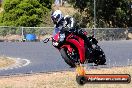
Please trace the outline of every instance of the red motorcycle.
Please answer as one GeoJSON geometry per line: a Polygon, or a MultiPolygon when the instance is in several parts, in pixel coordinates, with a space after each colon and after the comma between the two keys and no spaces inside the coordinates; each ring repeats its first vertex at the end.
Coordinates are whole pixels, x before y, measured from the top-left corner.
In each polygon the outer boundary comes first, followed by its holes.
{"type": "MultiPolygon", "coordinates": [[[[98,41],[93,37],[95,36],[88,37],[90,45],[89,43],[90,46],[91,44],[91,47],[88,46],[88,43],[87,45],[85,40],[84,42],[84,35],[85,37],[87,36],[87,32],[81,29],[80,30],[82,34],[81,35],[75,32],[71,31],[70,30],[63,34],[62,35],[59,31],[55,36],[52,37],[52,45],[60,51],[62,57],[66,63],[72,67],[76,67],[76,64],[93,63],[95,63],[97,65],[101,65],[105,64],[106,61],[104,52],[103,51],[100,47],[101,46],[97,45],[98,41]],[[65,39],[62,41],[60,40],[65,39]]],[[[48,38],[44,40],[44,43],[47,43],[49,40],[49,38],[48,38]]]]}

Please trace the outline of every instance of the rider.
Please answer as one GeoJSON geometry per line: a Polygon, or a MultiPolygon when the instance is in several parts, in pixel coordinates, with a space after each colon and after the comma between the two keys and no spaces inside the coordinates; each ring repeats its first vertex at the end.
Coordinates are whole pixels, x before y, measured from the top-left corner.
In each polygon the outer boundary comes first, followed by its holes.
{"type": "MultiPolygon", "coordinates": [[[[73,28],[75,23],[73,18],[67,15],[66,14],[65,18],[60,10],[57,10],[52,13],[51,18],[53,22],[55,25],[53,33],[53,36],[60,31],[60,38],[62,34],[63,35],[64,35],[64,31],[66,31],[66,28],[69,29],[73,28]]],[[[61,41],[65,40],[63,39],[65,38],[61,38],[61,41]]]]}
{"type": "MultiPolygon", "coordinates": [[[[76,28],[77,26],[75,21],[73,17],[66,15],[67,16],[63,16],[62,12],[59,10],[54,11],[51,15],[51,18],[53,22],[55,25],[53,33],[53,36],[60,31],[60,41],[64,41],[65,37],[65,31],[67,31],[69,29],[74,30],[72,31],[80,35],[84,35],[84,31],[80,29],[76,28]]],[[[87,47],[91,47],[91,45],[87,36],[83,36],[85,43],[89,46],[87,47]]]]}

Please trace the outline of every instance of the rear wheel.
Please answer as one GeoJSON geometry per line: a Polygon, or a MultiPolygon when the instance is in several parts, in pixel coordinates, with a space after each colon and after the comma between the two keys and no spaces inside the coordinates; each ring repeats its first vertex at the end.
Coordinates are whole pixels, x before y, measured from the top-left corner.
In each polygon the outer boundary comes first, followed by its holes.
{"type": "Polygon", "coordinates": [[[67,48],[62,48],[60,51],[62,57],[65,61],[66,63],[72,67],[76,67],[76,63],[79,63],[79,55],[77,50],[73,48],[71,53],[67,48]]]}
{"type": "Polygon", "coordinates": [[[106,61],[106,58],[104,53],[102,49],[98,46],[98,48],[97,46],[95,50],[94,51],[94,63],[98,65],[104,65],[106,61]]]}

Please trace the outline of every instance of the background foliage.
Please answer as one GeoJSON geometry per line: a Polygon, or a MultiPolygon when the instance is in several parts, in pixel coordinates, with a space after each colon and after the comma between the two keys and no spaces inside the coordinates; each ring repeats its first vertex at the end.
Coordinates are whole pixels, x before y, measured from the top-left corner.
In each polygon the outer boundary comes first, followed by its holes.
{"type": "MultiPolygon", "coordinates": [[[[132,8],[130,8],[130,3],[131,5],[132,0],[95,0],[96,2],[96,23],[97,23],[96,27],[130,27],[132,24],[132,8]]],[[[81,13],[77,13],[76,12],[75,17],[79,20],[82,27],[92,27],[93,23],[94,11],[94,0],[69,0],[69,1],[73,6],[74,4],[74,8],[79,9],[77,10],[81,13]]]]}
{"type": "Polygon", "coordinates": [[[0,25],[9,26],[24,26],[26,27],[31,26],[29,27],[41,26],[42,24],[44,25],[48,24],[50,20],[49,20],[48,16],[49,18],[49,14],[53,0],[4,0],[3,5],[4,11],[1,15],[0,25]]]}

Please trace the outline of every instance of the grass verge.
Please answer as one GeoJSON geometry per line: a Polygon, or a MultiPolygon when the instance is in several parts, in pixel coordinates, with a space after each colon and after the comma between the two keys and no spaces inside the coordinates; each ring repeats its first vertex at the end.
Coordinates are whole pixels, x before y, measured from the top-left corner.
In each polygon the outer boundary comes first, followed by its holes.
{"type": "Polygon", "coordinates": [[[0,68],[4,68],[12,65],[16,63],[15,62],[14,60],[7,57],[2,57],[4,56],[0,57],[0,68]]]}
{"type": "MultiPolygon", "coordinates": [[[[33,74],[29,75],[21,75],[17,76],[1,77],[0,80],[0,88],[132,88],[132,83],[128,84],[86,84],[83,86],[78,85],[76,82],[76,72],[67,71],[63,71],[63,72],[44,73],[33,74]]],[[[104,68],[100,69],[91,69],[87,71],[87,74],[128,74],[132,75],[132,66],[127,66],[129,67],[116,67],[105,69],[104,68]]]]}

